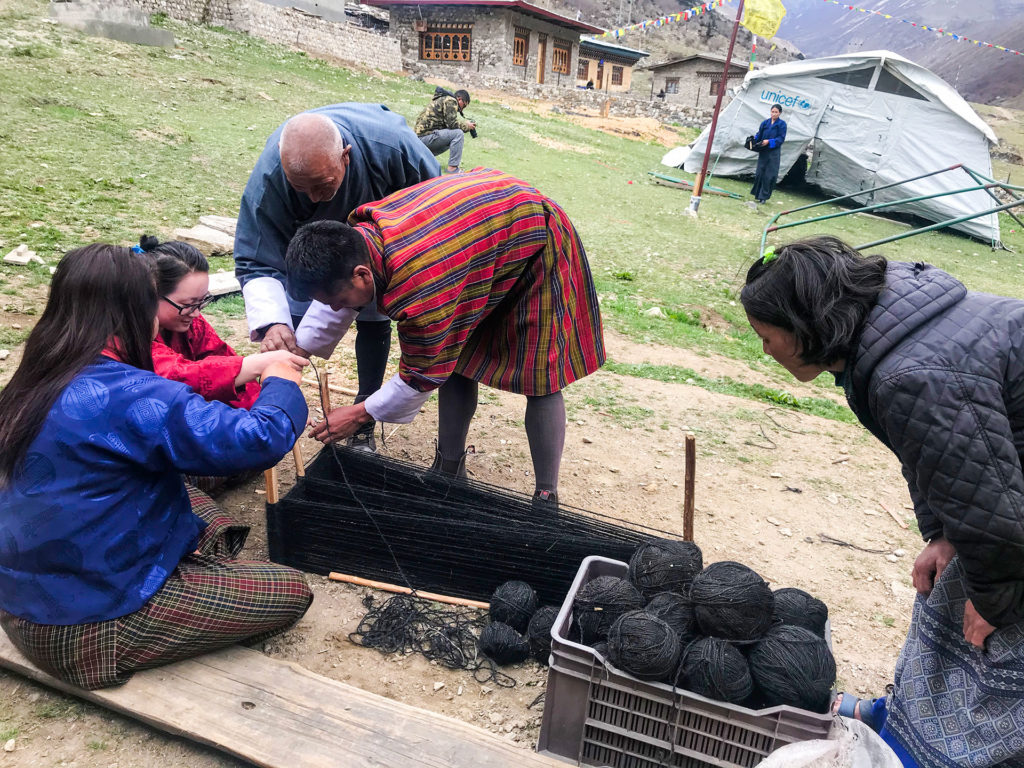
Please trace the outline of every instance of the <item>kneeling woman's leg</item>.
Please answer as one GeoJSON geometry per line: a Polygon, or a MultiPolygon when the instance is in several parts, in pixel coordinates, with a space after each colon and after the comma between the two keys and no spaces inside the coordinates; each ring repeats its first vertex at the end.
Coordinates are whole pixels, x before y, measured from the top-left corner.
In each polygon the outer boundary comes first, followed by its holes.
{"type": "Polygon", "coordinates": [[[209,523],[198,544],[198,552],[185,557],[156,594],[138,611],[119,618],[95,623],[65,626],[34,624],[0,611],[0,623],[13,642],[31,660],[45,670],[81,688],[95,689],[124,683],[137,671],[192,657],[242,641],[263,639],[290,627],[305,613],[313,598],[301,572],[271,563],[234,560],[244,543],[247,527],[233,524],[203,492],[189,488],[194,512],[209,523]]]}

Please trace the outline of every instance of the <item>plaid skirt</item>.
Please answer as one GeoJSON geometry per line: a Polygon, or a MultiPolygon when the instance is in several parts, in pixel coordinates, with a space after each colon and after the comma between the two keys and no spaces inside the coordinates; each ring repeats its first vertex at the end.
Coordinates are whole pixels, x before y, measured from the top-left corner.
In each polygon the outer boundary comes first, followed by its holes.
{"type": "Polygon", "coordinates": [[[193,554],[186,556],[153,597],[137,612],[102,622],[65,626],[35,624],[0,610],[0,624],[15,646],[41,669],[81,688],[96,689],[125,683],[135,671],[186,659],[242,641],[259,641],[287,629],[305,614],[313,598],[301,572],[272,563],[235,560],[250,529],[227,518],[207,495],[188,485],[193,512],[208,523],[193,554]]]}
{"type": "Polygon", "coordinates": [[[471,334],[463,347],[454,372],[494,388],[525,395],[544,395],[556,392],[599,369],[606,359],[599,302],[585,250],[571,221],[558,204],[548,201],[544,204],[548,228],[547,242],[500,304],[471,334]]]}

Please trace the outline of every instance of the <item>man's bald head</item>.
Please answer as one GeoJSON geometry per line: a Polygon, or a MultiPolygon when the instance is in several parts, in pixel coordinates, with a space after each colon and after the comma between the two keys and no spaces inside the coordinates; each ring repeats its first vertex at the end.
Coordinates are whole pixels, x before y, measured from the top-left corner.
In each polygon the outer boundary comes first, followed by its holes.
{"type": "Polygon", "coordinates": [[[338,126],[325,115],[313,113],[303,113],[288,120],[283,129],[279,144],[279,152],[283,171],[290,185],[298,193],[307,195],[315,203],[332,200],[341,185],[349,162],[350,147],[346,147],[338,126]]]}

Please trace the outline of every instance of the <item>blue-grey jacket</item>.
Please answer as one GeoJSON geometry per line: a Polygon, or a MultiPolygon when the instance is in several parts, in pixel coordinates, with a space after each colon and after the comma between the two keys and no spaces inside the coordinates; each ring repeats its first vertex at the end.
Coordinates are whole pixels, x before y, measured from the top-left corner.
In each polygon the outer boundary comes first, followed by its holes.
{"type": "Polygon", "coordinates": [[[291,322],[287,314],[302,315],[309,304],[288,299],[288,307],[284,308],[285,254],[289,242],[299,227],[310,221],[323,219],[346,221],[350,213],[359,205],[380,199],[394,192],[439,175],[439,166],[431,153],[407,125],[404,118],[380,104],[340,103],[308,111],[328,116],[338,126],[345,144],[351,146],[350,161],[342,185],[332,200],[314,204],[306,195],[295,192],[287,182],[280,162],[279,145],[283,124],[271,135],[250,176],[242,196],[234,244],[235,273],[245,291],[246,284],[258,277],[270,277],[280,282],[281,314],[263,321],[263,312],[253,312],[246,294],[250,330],[254,332],[270,322],[291,322]]]}
{"type": "Polygon", "coordinates": [[[848,400],[859,419],[899,457],[911,493],[920,530],[926,540],[943,534],[955,549],[966,570],[969,595],[981,616],[999,628],[1024,619],[1024,305],[1024,301],[968,291],[962,283],[946,272],[925,264],[889,263],[886,287],[866,321],[844,377],[848,400]]]}

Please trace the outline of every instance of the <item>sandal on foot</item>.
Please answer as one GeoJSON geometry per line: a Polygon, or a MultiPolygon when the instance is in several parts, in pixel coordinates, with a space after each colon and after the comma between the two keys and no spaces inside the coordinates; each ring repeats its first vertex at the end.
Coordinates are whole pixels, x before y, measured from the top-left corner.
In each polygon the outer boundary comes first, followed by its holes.
{"type": "Polygon", "coordinates": [[[887,697],[880,697],[873,699],[862,699],[848,693],[840,693],[837,702],[838,706],[834,710],[835,714],[859,720],[878,733],[881,724],[875,722],[874,711],[877,702],[882,701],[887,697]]]}

